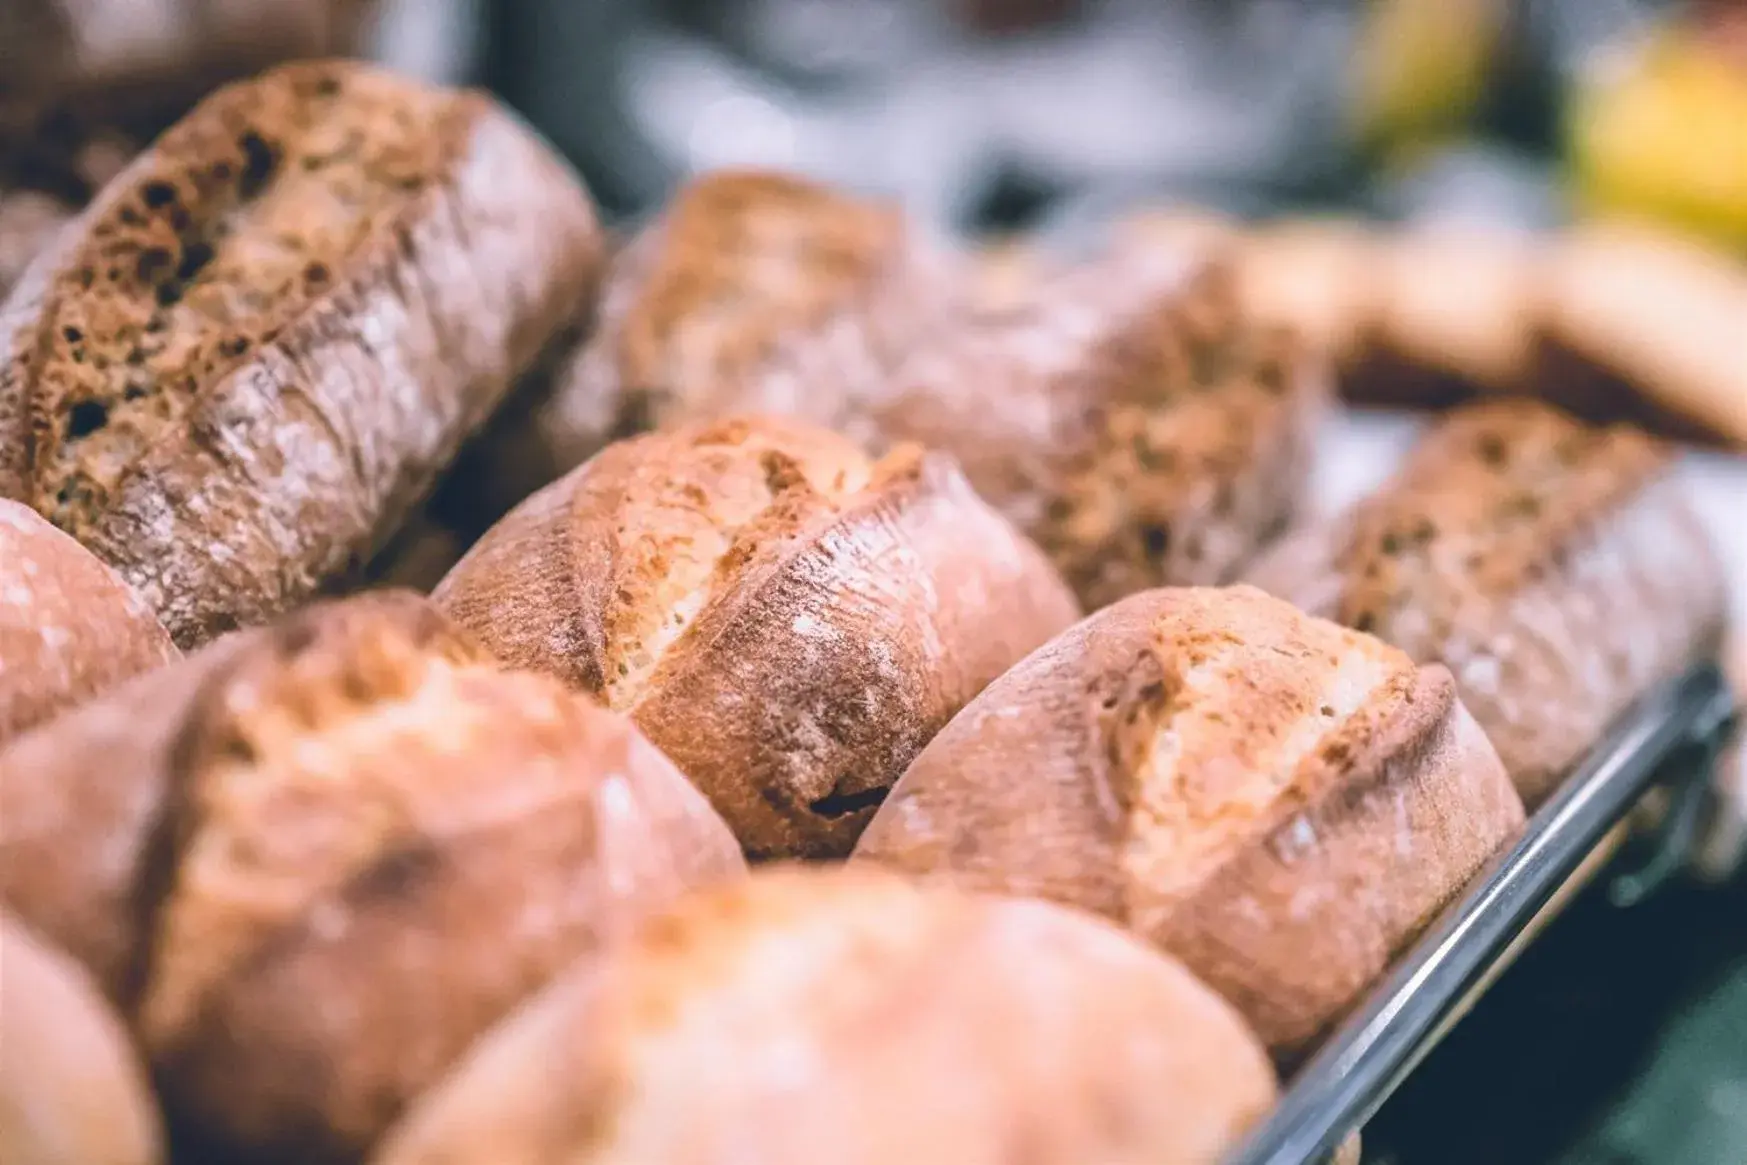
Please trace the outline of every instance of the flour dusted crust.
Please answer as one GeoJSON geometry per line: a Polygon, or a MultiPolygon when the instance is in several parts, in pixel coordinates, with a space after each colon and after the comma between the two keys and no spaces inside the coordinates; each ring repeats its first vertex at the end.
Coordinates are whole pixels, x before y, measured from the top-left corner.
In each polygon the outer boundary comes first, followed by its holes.
{"type": "Polygon", "coordinates": [[[1056,900],[1104,915],[1150,939],[1232,1002],[1277,1055],[1290,1060],[1338,1017],[1523,821],[1523,809],[1491,747],[1455,696],[1447,673],[1416,669],[1406,655],[1373,639],[1306,616],[1251,587],[1155,590],[1131,597],[1090,617],[1021,662],[961,711],[912,764],[859,842],[854,860],[950,879],[973,888],[1056,900]]]}
{"type": "Polygon", "coordinates": [[[0,756],[0,901],[90,966],[139,1031],[170,1111],[217,1146],[255,1160],[351,1160],[486,1027],[566,965],[615,939],[636,915],[687,887],[733,876],[744,867],[730,834],[696,791],[627,722],[543,676],[507,672],[424,601],[404,592],[382,592],[308,609],[275,626],[226,638],[143,687],[139,682],[17,741],[0,756]]]}
{"type": "Polygon", "coordinates": [[[764,871],[734,890],[694,896],[656,921],[616,960],[570,975],[494,1032],[385,1142],[375,1165],[485,1165],[489,1162],[701,1165],[738,1156],[778,1165],[827,1159],[849,1165],[917,1161],[988,1165],[1011,1161],[1212,1165],[1271,1104],[1276,1088],[1264,1053],[1231,1010],[1181,968],[1100,921],[1046,903],[980,898],[859,871],[764,871]]]}
{"type": "Polygon", "coordinates": [[[25,506],[0,499],[0,742],[133,676],[172,661],[179,654],[154,615],[103,563],[25,506]]]}
{"type": "Polygon", "coordinates": [[[1286,539],[1246,574],[1247,580],[1312,612],[1379,635],[1420,661],[1446,663],[1473,713],[1500,752],[1526,802],[1535,806],[1627,706],[1653,683],[1681,669],[1720,632],[1726,602],[1722,569],[1707,534],[1673,478],[1666,448],[1633,428],[1591,428],[1543,404],[1516,400],[1473,405],[1452,414],[1422,441],[1393,479],[1345,514],[1286,539]]]}
{"type": "Polygon", "coordinates": [[[1072,596],[1034,546],[977,498],[949,459],[905,446],[873,462],[845,439],[793,419],[763,418],[698,425],[618,443],[520,506],[478,543],[433,593],[433,600],[513,665],[553,673],[629,715],[713,801],[752,855],[842,856],[898,772],[957,708],[1018,658],[1078,617],[1072,596]]]}
{"type": "Polygon", "coordinates": [[[600,242],[588,200],[560,159],[483,95],[431,89],[357,64],[317,62],[287,66],[212,95],[131,165],[35,260],[0,316],[0,495],[25,501],[102,557],[148,600],[180,645],[191,646],[230,628],[264,621],[371,555],[425,492],[467,432],[478,426],[590,288],[600,242]]]}

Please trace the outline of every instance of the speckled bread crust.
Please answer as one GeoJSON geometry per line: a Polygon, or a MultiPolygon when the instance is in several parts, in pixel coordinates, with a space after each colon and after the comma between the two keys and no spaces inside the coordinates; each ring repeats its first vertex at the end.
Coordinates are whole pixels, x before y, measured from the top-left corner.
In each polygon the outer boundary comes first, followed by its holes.
{"type": "Polygon", "coordinates": [[[1278,1057],[1289,1062],[1349,1006],[1523,821],[1523,809],[1494,751],[1459,702],[1443,669],[1422,670],[1381,642],[1306,616],[1252,588],[1155,590],[1131,597],[1090,617],[1017,665],[956,716],[907,771],[858,844],[855,859],[948,878],[970,887],[1062,901],[1119,921],[1175,956],[1235,1005],[1278,1057]]]}
{"type": "Polygon", "coordinates": [[[166,632],[142,602],[99,560],[23,505],[0,500],[0,742],[137,674],[171,661],[178,655],[166,632]]]}
{"type": "Polygon", "coordinates": [[[1343,516],[1289,537],[1253,567],[1246,579],[1310,612],[1377,634],[1422,662],[1448,665],[1466,703],[1498,749],[1526,802],[1533,808],[1626,707],[1657,679],[1675,673],[1720,634],[1726,600],[1722,568],[1706,532],[1672,477],[1666,449],[1640,432],[1625,427],[1591,428],[1534,401],[1501,401],[1470,406],[1451,415],[1423,440],[1394,478],[1343,516]]]}
{"type": "Polygon", "coordinates": [[[316,1162],[352,1160],[488,1026],[565,965],[612,942],[641,910],[744,869],[731,835],[680,773],[625,722],[545,677],[505,672],[421,598],[381,591],[339,604],[316,605],[273,627],[228,637],[144,686],[139,682],[14,742],[0,757],[0,901],[93,968],[140,1032],[170,1112],[220,1159],[316,1162]]]}
{"type": "Polygon", "coordinates": [[[950,460],[906,446],[873,463],[845,439],[793,419],[733,419],[619,442],[524,503],[480,541],[434,592],[434,600],[506,662],[558,676],[630,716],[709,797],[753,856],[843,856],[903,767],[962,704],[1016,660],[1078,617],[1073,598],[1037,549],[976,497],[950,460]]]}
{"type": "Polygon", "coordinates": [[[1163,263],[1121,258],[1091,262],[1037,282],[1029,301],[968,314],[942,343],[923,349],[898,372],[890,392],[867,406],[876,431],[889,441],[908,439],[957,456],[974,488],[1037,541],[1090,610],[1152,585],[1222,582],[1268,537],[1285,526],[1305,488],[1325,385],[1319,369],[1284,332],[1250,327],[1236,303],[1231,270],[1222,262],[1163,263]]]}
{"type": "Polygon", "coordinates": [[[154,1165],[162,1159],[160,1127],[146,1077],[123,1026],[75,960],[49,946],[4,912],[0,912],[0,1159],[11,1165],[154,1165]]]}
{"type": "Polygon", "coordinates": [[[732,890],[695,896],[645,929],[640,942],[609,964],[569,975],[489,1036],[388,1138],[374,1165],[649,1165],[755,1160],[770,1165],[828,1160],[844,1165],[903,1162],[993,1165],[1021,1160],[1039,1165],[1212,1165],[1271,1103],[1276,1089],[1266,1057],[1231,1009],[1179,967],[1095,919],[1045,903],[973,897],[853,871],[771,870],[732,890]]]}
{"type": "Polygon", "coordinates": [[[526,129],[482,95],[434,90],[354,63],[312,62],[285,67],[212,95],[122,173],[29,269],[0,316],[0,495],[26,501],[109,563],[146,598],[182,647],[270,617],[369,556],[408,513],[468,431],[478,426],[591,285],[599,236],[587,198],[563,163],[526,129]]]}
{"type": "Polygon", "coordinates": [[[851,403],[879,390],[890,370],[916,340],[937,325],[953,290],[948,257],[917,235],[894,204],[859,199],[792,174],[754,169],[728,169],[705,174],[682,188],[670,206],[617,254],[605,283],[595,335],[561,376],[556,394],[535,421],[557,464],[570,469],[610,440],[652,428],[748,413],[794,414],[833,427],[846,427],[851,403]]]}

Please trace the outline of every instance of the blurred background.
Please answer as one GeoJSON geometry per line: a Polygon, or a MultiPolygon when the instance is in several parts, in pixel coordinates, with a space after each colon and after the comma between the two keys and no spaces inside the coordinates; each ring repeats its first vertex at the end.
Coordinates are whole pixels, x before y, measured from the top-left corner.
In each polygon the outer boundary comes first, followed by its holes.
{"type": "MultiPolygon", "coordinates": [[[[0,290],[37,225],[71,213],[128,155],[212,83],[289,55],[364,54],[433,80],[482,84],[498,93],[575,160],[611,221],[630,227],[690,174],[736,162],[780,166],[900,201],[934,230],[998,248],[1075,247],[1137,217],[1169,241],[1244,234],[1276,223],[1316,224],[1327,247],[1300,297],[1328,330],[1353,412],[1332,421],[1320,502],[1333,506],[1382,477],[1429,409],[1478,390],[1565,392],[1590,411],[1643,418],[1695,443],[1684,468],[1735,569],[1738,612],[1747,607],[1747,3],[1619,0],[86,0],[0,0],[0,290]],[[1556,242],[1589,224],[1622,220],[1648,227],[1588,267],[1556,242]],[[1487,242],[1428,251],[1373,245],[1433,225],[1487,242]],[[1573,380],[1543,358],[1551,351],[1606,374],[1573,380]]],[[[1603,880],[1555,924],[1367,1131],[1367,1161],[1401,1164],[1740,1165],[1747,1161],[1747,886],[1727,854],[1631,910],[1610,905],[1603,880]]]]}

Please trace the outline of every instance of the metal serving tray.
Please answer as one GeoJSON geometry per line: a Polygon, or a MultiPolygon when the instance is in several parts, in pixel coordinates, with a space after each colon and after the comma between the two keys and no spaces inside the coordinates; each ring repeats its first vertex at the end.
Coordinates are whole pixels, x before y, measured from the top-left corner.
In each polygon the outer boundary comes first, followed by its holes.
{"type": "Polygon", "coordinates": [[[1657,837],[1641,867],[1614,880],[1610,892],[1622,904],[1638,900],[1680,865],[1708,791],[1711,766],[1735,713],[1732,694],[1716,662],[1706,661],[1645,695],[1529,821],[1518,842],[1496,857],[1290,1080],[1274,1111],[1227,1160],[1227,1165],[1320,1165],[1376,1112],[1574,890],[1591,876],[1623,836],[1627,815],[1657,786],[1671,794],[1657,837]]]}

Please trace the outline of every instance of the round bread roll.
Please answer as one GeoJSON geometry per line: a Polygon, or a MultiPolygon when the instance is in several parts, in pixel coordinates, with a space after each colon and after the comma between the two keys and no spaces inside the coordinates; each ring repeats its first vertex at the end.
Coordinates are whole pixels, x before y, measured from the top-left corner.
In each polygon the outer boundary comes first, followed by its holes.
{"type": "Polygon", "coordinates": [[[77,962],[44,942],[0,910],[0,1160],[9,1165],[153,1165],[161,1159],[161,1135],[148,1084],[122,1024],[77,962]]]}
{"type": "Polygon", "coordinates": [[[713,1162],[996,1165],[1021,1159],[1041,1165],[1212,1165],[1272,1102],[1276,1086],[1265,1054],[1231,1009],[1179,967],[1098,920],[1050,904],[961,895],[863,871],[767,870],[733,890],[696,895],[651,925],[618,956],[570,974],[496,1030],[390,1134],[373,1165],[687,1165],[713,1162]]]}
{"type": "Polygon", "coordinates": [[[166,631],[138,596],[102,562],[23,504],[0,499],[0,742],[120,682],[173,660],[178,654],[166,631]]]}
{"type": "Polygon", "coordinates": [[[1405,654],[1370,637],[1309,617],[1251,587],[1158,590],[1137,595],[1092,616],[1018,664],[962,711],[916,759],[861,839],[855,858],[984,889],[1063,901],[1123,923],[1177,958],[1234,1004],[1283,1063],[1293,1061],[1357,997],[1524,821],[1523,808],[1495,752],[1457,699],[1447,671],[1416,668],[1405,654]]]}
{"type": "Polygon", "coordinates": [[[433,592],[433,600],[507,663],[556,675],[628,716],[705,792],[752,857],[844,856],[892,782],[938,728],[987,683],[1077,617],[1075,601],[1038,549],[978,499],[949,458],[904,446],[874,463],[842,437],[797,421],[766,417],[687,427],[618,443],[520,505],[480,541],[433,592]]]}
{"type": "Polygon", "coordinates": [[[0,901],[90,966],[139,1031],[170,1113],[196,1145],[222,1159],[315,1162],[352,1160],[487,1027],[572,961],[612,944],[636,916],[687,888],[735,876],[744,866],[729,832],[679,772],[624,721],[546,677],[505,672],[419,597],[385,592],[310,608],[266,630],[241,633],[16,740],[0,757],[0,901]]]}

